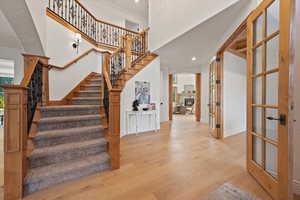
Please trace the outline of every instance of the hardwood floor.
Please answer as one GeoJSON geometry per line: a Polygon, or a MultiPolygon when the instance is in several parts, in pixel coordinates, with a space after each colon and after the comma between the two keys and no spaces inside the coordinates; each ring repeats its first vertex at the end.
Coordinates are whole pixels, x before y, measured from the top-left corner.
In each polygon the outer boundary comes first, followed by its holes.
{"type": "MultiPolygon", "coordinates": [[[[216,140],[209,135],[207,126],[194,121],[194,116],[183,117],[175,116],[173,123],[164,123],[159,133],[152,132],[144,134],[128,136],[121,139],[121,169],[87,177],[72,182],[57,186],[47,190],[39,192],[27,197],[26,200],[93,200],[97,199],[108,200],[199,200],[225,183],[229,182],[255,195],[263,200],[272,200],[253,179],[246,171],[245,161],[246,143],[245,135],[240,135],[231,137],[222,141],[216,140]]],[[[0,194],[3,195],[2,189],[0,194]]]]}

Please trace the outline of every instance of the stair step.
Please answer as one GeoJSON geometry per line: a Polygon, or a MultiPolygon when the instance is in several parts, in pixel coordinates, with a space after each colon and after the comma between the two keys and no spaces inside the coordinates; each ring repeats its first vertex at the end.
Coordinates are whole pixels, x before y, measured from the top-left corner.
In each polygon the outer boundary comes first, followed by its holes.
{"type": "Polygon", "coordinates": [[[31,169],[33,168],[37,168],[46,166],[67,161],[79,159],[89,156],[95,155],[106,151],[107,149],[107,143],[106,139],[102,138],[98,139],[96,139],[82,142],[78,142],[65,144],[53,146],[42,148],[38,148],[33,151],[29,158],[29,164],[31,169]]]}
{"type": "Polygon", "coordinates": [[[99,84],[100,83],[101,85],[102,81],[102,78],[93,78],[95,79],[91,79],[89,80],[90,84],[99,84]]]}
{"type": "Polygon", "coordinates": [[[72,104],[75,105],[101,105],[103,104],[103,100],[99,97],[75,97],[71,99],[72,104]]]}
{"type": "Polygon", "coordinates": [[[101,91],[101,85],[93,84],[86,84],[88,85],[84,85],[79,88],[82,90],[92,90],[101,91]]]}
{"type": "Polygon", "coordinates": [[[69,116],[82,115],[95,115],[100,113],[100,106],[98,105],[67,105],[63,106],[53,106],[41,107],[40,109],[42,118],[49,117],[69,116]]]}
{"type": "Polygon", "coordinates": [[[105,129],[103,126],[99,125],[98,126],[94,126],[84,127],[65,129],[59,130],[55,130],[40,132],[38,132],[36,136],[32,138],[34,145],[35,148],[42,148],[69,143],[85,141],[99,138],[104,137],[105,129]]]}
{"type": "Polygon", "coordinates": [[[76,93],[78,97],[100,97],[102,93],[100,90],[83,90],[81,91],[80,91],[76,93]]]}
{"type": "Polygon", "coordinates": [[[37,122],[38,132],[53,130],[64,129],[80,127],[92,126],[96,125],[100,125],[101,119],[102,119],[106,116],[97,114],[98,115],[80,115],[76,116],[58,117],[53,117],[43,118],[41,119],[37,122]]]}
{"type": "Polygon", "coordinates": [[[46,189],[52,186],[59,184],[76,179],[105,171],[110,169],[110,156],[106,153],[102,153],[94,156],[89,156],[79,160],[70,161],[48,166],[46,167],[31,169],[26,177],[25,182],[25,195],[28,195],[34,192],[41,190],[46,189]]]}
{"type": "Polygon", "coordinates": [[[92,77],[94,78],[102,78],[102,74],[97,74],[92,77]]]}

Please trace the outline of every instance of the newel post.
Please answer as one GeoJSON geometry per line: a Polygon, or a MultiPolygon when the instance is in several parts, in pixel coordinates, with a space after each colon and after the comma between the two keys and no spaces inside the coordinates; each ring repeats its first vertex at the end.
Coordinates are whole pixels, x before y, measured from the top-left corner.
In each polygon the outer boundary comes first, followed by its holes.
{"type": "Polygon", "coordinates": [[[34,60],[34,59],[39,58],[40,61],[43,65],[43,77],[42,98],[42,105],[48,105],[49,103],[49,68],[48,64],[49,62],[49,58],[44,56],[40,56],[27,54],[23,54],[24,60],[24,73],[25,75],[28,68],[34,60]]]}
{"type": "Polygon", "coordinates": [[[132,36],[128,35],[126,36],[125,37],[125,69],[127,70],[131,68],[132,60],[132,44],[133,40],[132,36]]]}
{"type": "Polygon", "coordinates": [[[4,142],[4,200],[17,200],[23,198],[23,188],[24,180],[26,173],[27,164],[26,159],[27,135],[27,88],[19,86],[9,85],[11,86],[3,86],[5,95],[5,109],[4,142]]]}
{"type": "Polygon", "coordinates": [[[121,90],[117,89],[113,89],[110,91],[109,98],[109,153],[111,157],[111,163],[112,169],[119,169],[120,167],[120,108],[121,94],[121,90]]]}

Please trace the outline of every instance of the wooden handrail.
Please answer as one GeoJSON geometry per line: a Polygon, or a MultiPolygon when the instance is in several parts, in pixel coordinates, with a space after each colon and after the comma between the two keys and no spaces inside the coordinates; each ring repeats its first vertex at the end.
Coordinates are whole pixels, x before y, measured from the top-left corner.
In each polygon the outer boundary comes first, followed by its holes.
{"type": "Polygon", "coordinates": [[[30,66],[28,67],[22,80],[20,84],[21,87],[27,87],[29,83],[31,78],[36,66],[39,61],[39,58],[35,57],[37,58],[32,58],[34,59],[30,66]]]}
{"type": "Polygon", "coordinates": [[[116,49],[116,51],[115,51],[111,54],[111,58],[112,57],[123,51],[123,48],[122,47],[118,47],[120,48],[116,49]]]}
{"type": "Polygon", "coordinates": [[[94,19],[95,20],[102,23],[112,26],[114,26],[114,27],[122,29],[135,34],[139,34],[140,33],[131,30],[124,27],[119,26],[114,24],[112,24],[108,22],[106,22],[102,20],[96,18],[94,14],[93,14],[89,11],[88,10],[82,3],[77,0],[74,1],[77,2],[85,11],[91,15],[94,19]]]}
{"type": "Polygon", "coordinates": [[[95,52],[100,54],[109,53],[111,52],[105,51],[101,51],[94,48],[91,49],[85,52],[73,60],[68,63],[62,67],[57,66],[55,65],[49,64],[50,68],[50,69],[63,70],[67,69],[67,68],[76,63],[83,58],[92,52],[95,52]]]}
{"type": "Polygon", "coordinates": [[[111,91],[113,89],[109,76],[107,71],[106,70],[105,68],[103,71],[103,76],[106,83],[109,91],[111,91]]]}

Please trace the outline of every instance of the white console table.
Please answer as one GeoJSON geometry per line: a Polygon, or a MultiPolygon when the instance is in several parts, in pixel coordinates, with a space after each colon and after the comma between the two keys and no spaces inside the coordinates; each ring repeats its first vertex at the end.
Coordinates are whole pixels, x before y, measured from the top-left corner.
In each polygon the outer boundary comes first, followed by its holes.
{"type": "Polygon", "coordinates": [[[157,114],[157,110],[151,110],[147,111],[126,111],[126,134],[129,134],[129,128],[131,120],[129,119],[134,118],[135,126],[135,133],[137,134],[145,131],[141,131],[141,127],[140,126],[142,123],[142,121],[145,121],[145,117],[148,116],[148,120],[149,128],[154,122],[154,129],[156,133],[158,129],[157,114]]]}

